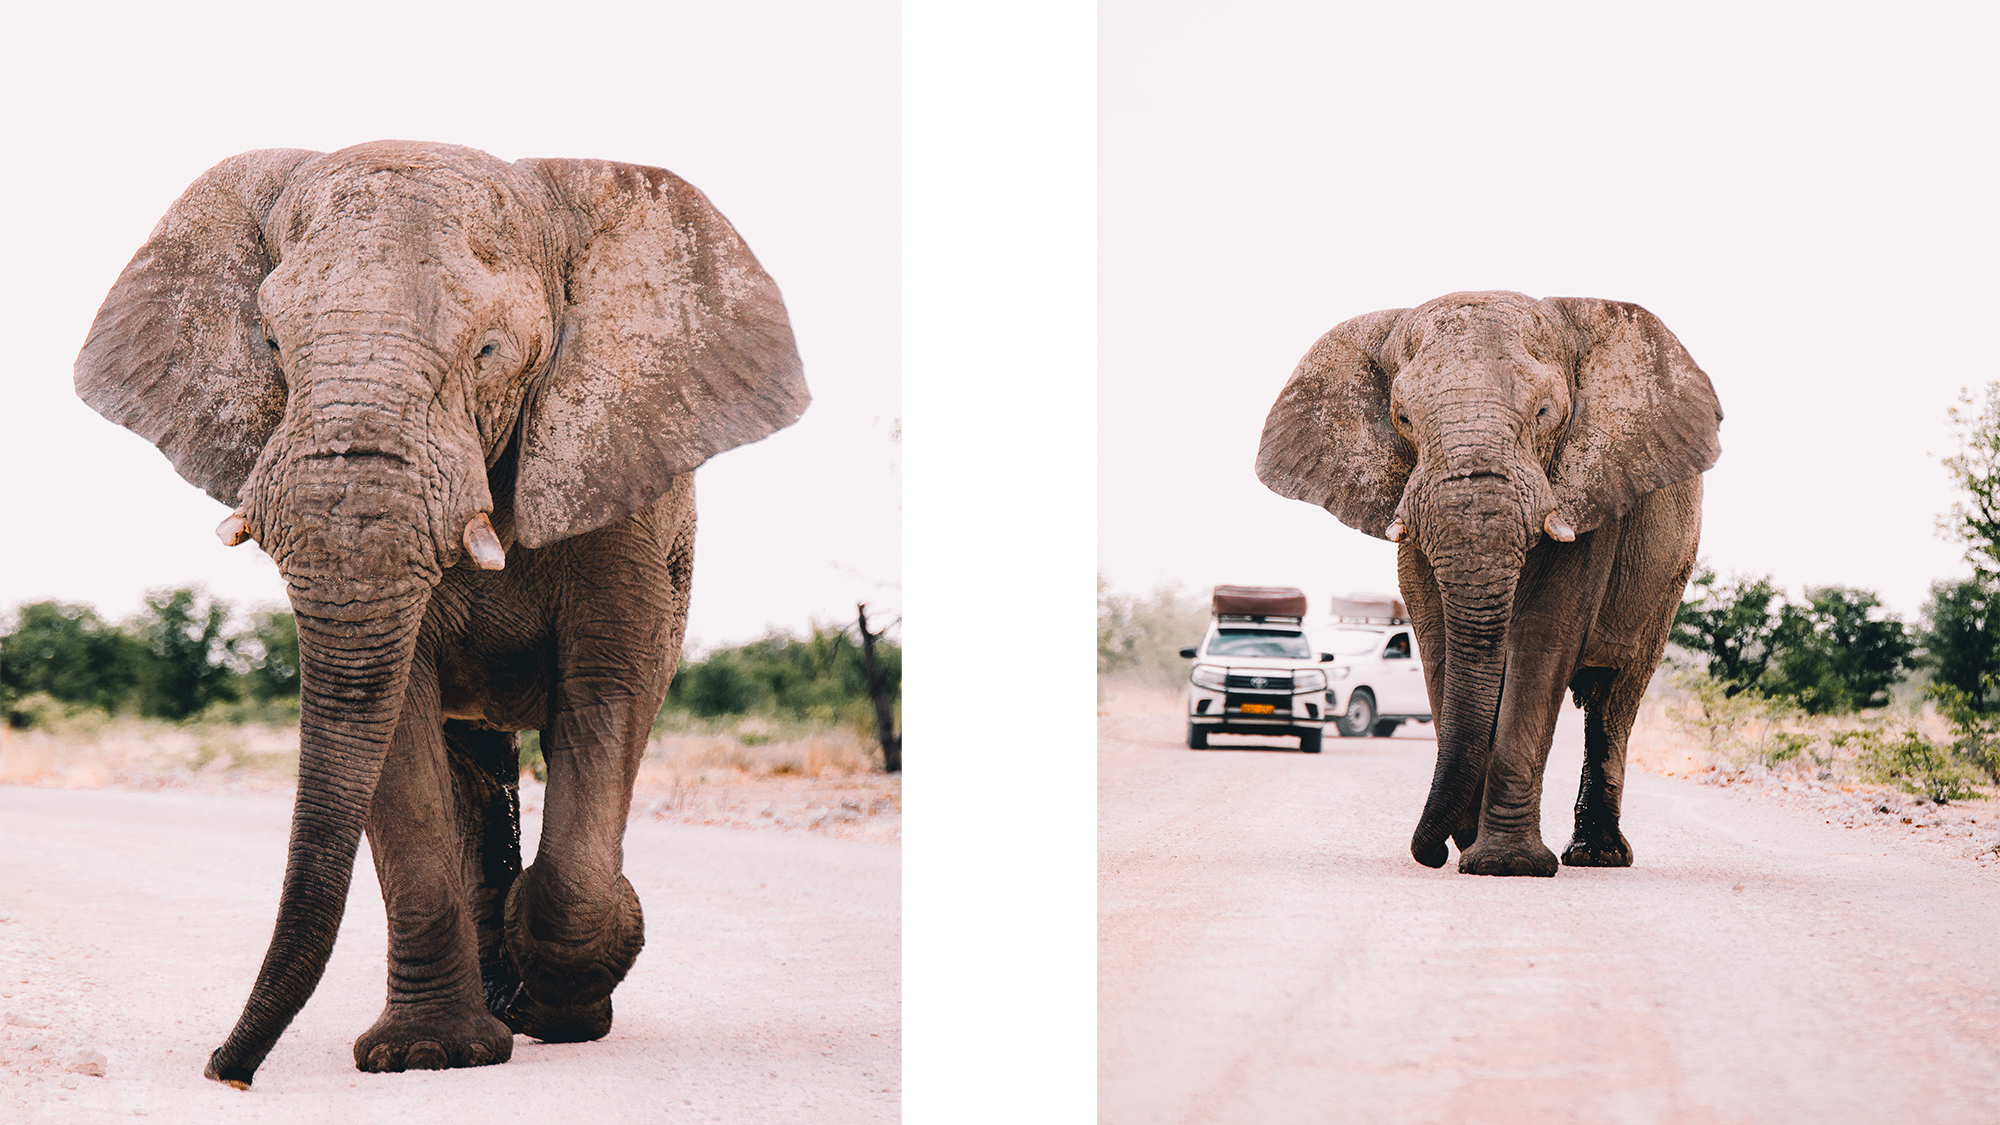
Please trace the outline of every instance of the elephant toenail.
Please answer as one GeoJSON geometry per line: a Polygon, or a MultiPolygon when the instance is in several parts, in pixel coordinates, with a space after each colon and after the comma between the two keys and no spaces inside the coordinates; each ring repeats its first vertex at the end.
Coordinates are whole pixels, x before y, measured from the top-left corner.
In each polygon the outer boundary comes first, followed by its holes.
{"type": "Polygon", "coordinates": [[[479,1043],[473,1043],[467,1049],[467,1057],[470,1064],[474,1066],[484,1065],[490,1062],[492,1058],[492,1052],[486,1045],[479,1043]]]}
{"type": "Polygon", "coordinates": [[[366,1061],[366,1069],[372,1072],[385,1072],[391,1070],[392,1050],[387,1043],[377,1045],[369,1051],[366,1061]]]}
{"type": "Polygon", "coordinates": [[[441,1045],[433,1041],[426,1040],[412,1044],[405,1057],[405,1066],[409,1069],[445,1069],[448,1065],[448,1059],[441,1045]]]}

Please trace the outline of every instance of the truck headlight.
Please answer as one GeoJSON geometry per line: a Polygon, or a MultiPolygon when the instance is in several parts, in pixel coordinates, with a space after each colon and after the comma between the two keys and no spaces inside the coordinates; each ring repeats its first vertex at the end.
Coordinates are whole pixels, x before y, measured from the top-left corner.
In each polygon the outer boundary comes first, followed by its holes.
{"type": "Polygon", "coordinates": [[[1225,691],[1227,673],[1224,667],[1197,663],[1191,670],[1191,682],[1196,686],[1218,691],[1225,691]]]}
{"type": "Polygon", "coordinates": [[[1320,669],[1306,669],[1294,671],[1294,691],[1321,691],[1325,689],[1327,682],[1325,674],[1320,669]]]}

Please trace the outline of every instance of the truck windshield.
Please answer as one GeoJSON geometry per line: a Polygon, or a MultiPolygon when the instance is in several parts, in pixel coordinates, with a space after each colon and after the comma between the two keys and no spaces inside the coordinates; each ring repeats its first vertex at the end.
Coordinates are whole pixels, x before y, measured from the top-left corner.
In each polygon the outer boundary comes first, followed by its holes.
{"type": "Polygon", "coordinates": [[[1303,633],[1240,629],[1220,629],[1208,646],[1207,653],[1212,656],[1240,656],[1309,659],[1311,654],[1308,642],[1303,633]]]}
{"type": "Polygon", "coordinates": [[[1338,655],[1355,655],[1372,654],[1373,650],[1382,644],[1382,634],[1376,632],[1350,629],[1335,629],[1325,639],[1331,651],[1338,655]]]}

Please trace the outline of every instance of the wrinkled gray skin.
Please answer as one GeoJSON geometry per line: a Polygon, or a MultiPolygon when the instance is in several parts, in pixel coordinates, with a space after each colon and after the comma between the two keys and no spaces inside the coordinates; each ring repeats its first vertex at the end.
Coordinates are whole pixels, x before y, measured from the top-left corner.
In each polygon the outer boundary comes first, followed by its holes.
{"type": "Polygon", "coordinates": [[[1322,506],[1353,528],[1399,542],[1399,581],[1422,647],[1440,750],[1432,787],[1411,845],[1414,858],[1434,868],[1448,859],[1447,835],[1460,847],[1459,870],[1475,874],[1552,876],[1559,863],[1540,835],[1541,782],[1563,693],[1568,688],[1586,711],[1586,756],[1572,839],[1561,862],[1581,866],[1630,866],[1633,854],[1618,824],[1628,735],[1697,553],[1702,474],[1719,455],[1720,408],[1707,378],[1663,324],[1635,304],[1576,298],[1537,300],[1509,291],[1448,294],[1414,309],[1380,311],[1339,324],[1307,353],[1267,418],[1257,474],[1274,492],[1322,506]]]}
{"type": "Polygon", "coordinates": [[[638,759],[682,643],[695,525],[691,471],[712,454],[790,425],[808,401],[780,294],[733,230],[696,190],[660,169],[587,160],[502,161],[468,148],[383,141],[328,154],[270,149],[233,157],[201,176],[167,214],[112,288],[76,364],[77,392],[100,413],[156,442],[184,477],[229,505],[284,575],[297,619],[302,661],[300,780],[274,936],[241,1018],[206,1067],[209,1077],[243,1087],[318,983],[337,933],[361,831],[367,831],[389,918],[388,1003],[353,1049],[361,1070],[433,1069],[505,1062],[516,1032],[557,1042],[597,1039],[611,1026],[610,995],[643,944],[641,909],[622,869],[622,834],[638,759]],[[540,729],[550,775],[538,860],[520,871],[515,730],[540,729]],[[472,525],[484,513],[498,540],[480,569],[472,525]]]}

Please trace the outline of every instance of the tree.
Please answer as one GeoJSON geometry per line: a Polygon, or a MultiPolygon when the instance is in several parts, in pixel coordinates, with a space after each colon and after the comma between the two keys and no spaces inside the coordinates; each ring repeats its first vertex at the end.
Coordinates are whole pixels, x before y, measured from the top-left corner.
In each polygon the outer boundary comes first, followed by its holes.
{"type": "Polygon", "coordinates": [[[883,633],[871,632],[868,626],[865,604],[857,604],[857,627],[861,638],[864,667],[868,680],[869,692],[877,723],[878,742],[884,753],[884,772],[900,773],[900,734],[896,731],[891,695],[885,670],[876,658],[876,649],[883,639],[883,633]]]}
{"type": "Polygon", "coordinates": [[[1805,605],[1783,604],[1772,642],[1776,657],[1759,688],[1767,695],[1792,698],[1809,714],[1827,714],[1886,706],[1888,689],[1914,665],[1915,642],[1904,623],[1893,615],[1880,613],[1880,600],[1873,592],[1837,586],[1807,588],[1805,605]]]}
{"type": "Polygon", "coordinates": [[[238,696],[235,674],[228,664],[231,654],[222,634],[230,610],[227,602],[211,598],[196,588],[150,591],[135,629],[149,657],[140,674],[139,690],[140,710],[150,716],[179,720],[197,714],[211,702],[235,700],[238,696]]]}
{"type": "Polygon", "coordinates": [[[1966,545],[1966,559],[1980,575],[2000,574],[2000,381],[1987,384],[1983,404],[1976,404],[1969,390],[1961,388],[1959,405],[1948,410],[1948,417],[1957,431],[1958,452],[1942,459],[1942,464],[1965,495],[1939,523],[1940,530],[1966,545]]]}
{"type": "Polygon", "coordinates": [[[1780,618],[1774,608],[1781,595],[1769,576],[1753,578],[1738,576],[1723,584],[1711,568],[1699,565],[1689,584],[1689,597],[1682,602],[1676,615],[1670,640],[1685,650],[1708,654],[1707,674],[1724,684],[1725,697],[1731,698],[1758,685],[1772,658],[1780,618]]]}
{"type": "Polygon", "coordinates": [[[1098,581],[1098,675],[1125,674],[1163,690],[1175,690],[1187,680],[1188,664],[1179,657],[1179,649],[1200,643],[1210,619],[1209,605],[1174,585],[1162,586],[1146,597],[1111,593],[1102,575],[1098,581]]]}
{"type": "Polygon", "coordinates": [[[102,621],[90,606],[46,601],[19,606],[12,629],[0,638],[0,688],[8,705],[23,695],[40,691],[64,702],[116,711],[132,694],[149,654],[126,634],[102,621]]]}
{"type": "Polygon", "coordinates": [[[1940,531],[1965,545],[1965,558],[1974,570],[1972,578],[1955,583],[1933,583],[1931,600],[1925,607],[1925,649],[1937,680],[1957,690],[1965,706],[1980,713],[2000,706],[1988,686],[1988,677],[2000,673],[2000,614],[1989,611],[2000,604],[2000,381],[1986,385],[1983,404],[1976,403],[1968,389],[1960,390],[1959,404],[1947,412],[1956,431],[1957,451],[1941,462],[1964,495],[1939,522],[1940,531]]]}
{"type": "Polygon", "coordinates": [[[1991,682],[2000,675],[2000,576],[1978,572],[1970,579],[1933,582],[1930,597],[1922,609],[1923,629],[1921,639],[1925,662],[1933,667],[1933,682],[1953,687],[1972,711],[1990,712],[2000,708],[2000,699],[1990,689],[1991,682]]]}
{"type": "Polygon", "coordinates": [[[253,614],[250,629],[231,637],[227,646],[248,665],[243,679],[250,695],[261,702],[285,697],[295,697],[299,694],[300,660],[296,622],[293,613],[280,611],[263,611],[253,614]]]}

